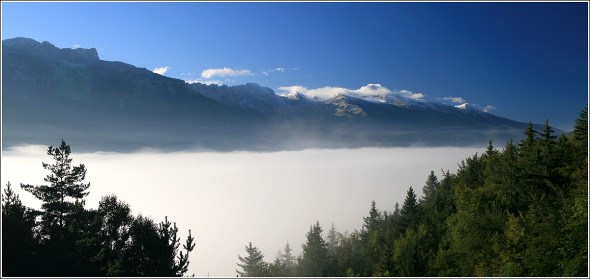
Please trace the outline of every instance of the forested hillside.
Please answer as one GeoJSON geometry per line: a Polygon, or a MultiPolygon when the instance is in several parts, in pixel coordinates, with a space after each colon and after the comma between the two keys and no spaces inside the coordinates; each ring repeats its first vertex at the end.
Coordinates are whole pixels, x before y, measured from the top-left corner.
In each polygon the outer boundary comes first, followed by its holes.
{"type": "Polygon", "coordinates": [[[411,186],[401,207],[396,203],[394,212],[379,211],[373,201],[368,216],[364,218],[361,230],[346,234],[338,233],[333,224],[324,239],[320,223],[313,224],[306,235],[307,241],[302,245],[303,253],[298,257],[293,256],[288,242],[280,257],[268,263],[258,248],[249,243],[243,256],[238,257],[238,274],[242,276],[530,276],[588,276],[588,118],[586,109],[580,113],[573,132],[556,137],[547,122],[542,130],[536,131],[531,124],[525,132],[525,139],[517,143],[510,141],[500,151],[490,144],[485,154],[476,154],[462,161],[456,174],[443,172],[440,179],[432,171],[426,181],[420,198],[411,186]]]}

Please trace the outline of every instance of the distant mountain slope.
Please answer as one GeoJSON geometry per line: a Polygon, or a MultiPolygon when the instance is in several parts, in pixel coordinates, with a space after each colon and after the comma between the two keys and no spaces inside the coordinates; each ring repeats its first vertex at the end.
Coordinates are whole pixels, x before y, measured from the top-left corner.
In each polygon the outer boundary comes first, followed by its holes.
{"type": "Polygon", "coordinates": [[[2,41],[2,85],[3,145],[29,143],[49,143],[64,138],[92,149],[133,149],[145,146],[162,147],[178,145],[191,146],[196,142],[213,147],[227,141],[238,141],[233,138],[219,139],[219,135],[246,130],[248,126],[257,123],[261,116],[222,104],[199,94],[195,94],[182,80],[169,78],[120,62],[112,62],[99,60],[95,50],[75,49],[59,49],[46,42],[40,43],[30,39],[18,38],[2,41]]]}
{"type": "Polygon", "coordinates": [[[511,138],[520,138],[526,125],[469,108],[463,109],[436,103],[414,102],[390,96],[381,99],[341,94],[325,100],[316,100],[301,94],[280,97],[273,90],[251,83],[235,86],[188,84],[181,80],[167,77],[125,63],[100,60],[96,49],[60,49],[47,42],[40,43],[27,37],[2,40],[2,101],[3,147],[20,144],[51,144],[62,138],[81,149],[127,151],[145,147],[176,150],[190,148],[221,150],[263,150],[296,149],[312,147],[346,147],[427,145],[431,146],[485,144],[490,139],[503,142],[511,138]]]}

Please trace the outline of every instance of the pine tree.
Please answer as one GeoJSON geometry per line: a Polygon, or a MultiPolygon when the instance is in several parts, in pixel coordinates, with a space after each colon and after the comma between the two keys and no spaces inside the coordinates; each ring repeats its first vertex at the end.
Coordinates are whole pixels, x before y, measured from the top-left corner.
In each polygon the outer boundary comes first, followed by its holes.
{"type": "Polygon", "coordinates": [[[327,258],[328,265],[326,273],[326,276],[339,276],[340,271],[338,265],[338,256],[340,245],[340,234],[336,230],[336,229],[333,223],[329,231],[326,238],[327,239],[326,246],[327,250],[327,254],[328,260],[327,258]]]}
{"type": "Polygon", "coordinates": [[[71,152],[70,147],[62,140],[61,145],[56,148],[49,146],[47,154],[53,156],[54,164],[43,163],[43,167],[51,172],[44,180],[51,184],[36,186],[21,183],[21,187],[42,201],[42,212],[34,212],[24,207],[8,185],[2,198],[3,253],[20,264],[9,264],[24,271],[23,275],[30,275],[58,277],[100,276],[181,276],[188,271],[188,256],[195,246],[190,230],[181,252],[177,226],[166,219],[157,226],[151,219],[140,216],[136,218],[131,217],[129,205],[118,201],[115,196],[106,196],[100,201],[98,210],[88,210],[84,208],[84,198],[91,183],[83,183],[87,171],[84,165],[72,166],[69,156],[71,152]],[[41,215],[42,220],[33,234],[36,215],[41,215]],[[12,253],[14,244],[19,253],[12,253]],[[35,266],[32,268],[22,268],[26,265],[35,266]],[[26,259],[20,257],[21,254],[27,255],[26,259]]]}
{"type": "Polygon", "coordinates": [[[284,276],[293,276],[295,271],[296,265],[296,257],[292,254],[292,250],[290,247],[289,243],[287,242],[284,248],[283,252],[281,256],[281,262],[284,266],[285,270],[284,271],[284,276]]]}
{"type": "Polygon", "coordinates": [[[339,247],[339,240],[337,232],[334,225],[333,223],[327,235],[327,247],[328,251],[331,256],[336,256],[338,245],[339,247]]]}
{"type": "Polygon", "coordinates": [[[419,216],[417,198],[415,193],[412,187],[410,186],[400,212],[400,224],[399,228],[400,230],[400,234],[404,234],[406,230],[410,228],[417,229],[418,220],[419,216]]]}
{"type": "Polygon", "coordinates": [[[393,256],[395,268],[399,276],[407,277],[412,276],[424,276],[426,273],[426,267],[429,242],[428,235],[425,225],[420,225],[417,229],[409,228],[402,237],[398,238],[394,243],[394,249],[393,256]]]}
{"type": "Polygon", "coordinates": [[[432,199],[436,191],[439,184],[439,182],[436,176],[433,171],[431,171],[423,188],[423,196],[421,200],[423,201],[432,199]]]}
{"type": "Polygon", "coordinates": [[[489,140],[488,145],[486,152],[486,155],[491,156],[499,153],[498,152],[496,149],[494,149],[493,143],[492,145],[492,140],[489,140]]]}
{"type": "Polygon", "coordinates": [[[165,265],[165,272],[164,276],[181,276],[187,273],[189,261],[188,261],[190,252],[195,248],[195,244],[193,243],[194,239],[191,234],[191,230],[190,230],[185,243],[182,247],[186,253],[179,249],[180,245],[180,238],[177,237],[178,229],[175,223],[171,224],[165,216],[165,220],[159,224],[158,231],[160,238],[163,242],[163,247],[165,247],[163,257],[165,265]]]}
{"type": "Polygon", "coordinates": [[[376,208],[376,206],[375,201],[372,201],[369,216],[365,217],[363,217],[364,221],[362,232],[367,235],[369,232],[377,230],[381,226],[382,222],[382,217],[380,213],[376,208]]]}
{"type": "Polygon", "coordinates": [[[12,190],[10,182],[8,182],[2,196],[2,275],[7,276],[37,276],[43,274],[35,274],[34,259],[34,250],[36,245],[36,241],[34,236],[35,218],[35,212],[23,205],[18,195],[12,190]]]}
{"type": "Polygon", "coordinates": [[[361,276],[372,276],[372,272],[376,264],[378,263],[380,255],[383,249],[381,249],[383,235],[382,230],[383,224],[384,222],[382,214],[376,208],[375,201],[372,201],[368,217],[363,217],[364,221],[363,227],[361,233],[361,239],[363,242],[364,247],[363,251],[365,255],[363,258],[364,262],[364,266],[361,272],[361,276]]]}
{"type": "Polygon", "coordinates": [[[61,145],[58,147],[49,146],[47,154],[53,157],[55,164],[42,163],[43,167],[52,173],[43,179],[51,185],[45,185],[35,186],[28,184],[21,184],[21,188],[32,194],[43,202],[42,207],[43,211],[42,216],[43,218],[44,228],[49,229],[56,227],[65,228],[65,223],[68,219],[75,211],[78,202],[88,195],[87,189],[90,187],[90,183],[82,183],[86,174],[86,169],[84,164],[72,167],[71,165],[72,159],[69,158],[71,151],[69,146],[63,139],[61,145]]]}
{"type": "Polygon", "coordinates": [[[242,268],[242,271],[236,270],[236,271],[240,277],[261,277],[267,275],[267,265],[264,261],[264,255],[259,251],[257,247],[253,246],[251,242],[249,242],[249,246],[245,246],[247,257],[237,256],[241,263],[237,263],[238,266],[242,268]]]}
{"type": "Polygon", "coordinates": [[[89,183],[82,183],[85,177],[86,171],[85,165],[71,166],[72,159],[69,157],[71,152],[70,147],[63,139],[59,147],[48,146],[47,154],[53,157],[54,163],[50,164],[43,162],[43,167],[51,173],[43,179],[50,184],[36,186],[21,183],[21,188],[30,193],[42,201],[40,214],[42,218],[40,226],[41,245],[38,252],[43,255],[42,262],[37,270],[42,270],[46,276],[73,276],[80,275],[80,265],[76,263],[82,259],[76,254],[78,250],[78,241],[83,230],[82,223],[75,220],[80,216],[85,214],[84,199],[88,194],[89,183]]]}
{"type": "Polygon", "coordinates": [[[573,132],[575,139],[582,141],[586,141],[587,143],[588,137],[588,108],[586,107],[580,112],[579,116],[576,120],[574,130],[573,132]]]}
{"type": "Polygon", "coordinates": [[[529,145],[533,144],[536,140],[537,131],[534,129],[533,124],[532,122],[529,122],[529,124],[525,130],[525,132],[524,132],[526,137],[521,144],[521,146],[525,145],[529,145]]]}
{"type": "Polygon", "coordinates": [[[316,224],[310,227],[310,231],[306,235],[307,239],[306,243],[302,245],[303,251],[301,262],[299,266],[300,272],[299,276],[311,277],[326,276],[327,260],[328,251],[327,246],[322,236],[322,228],[317,221],[316,224]]]}

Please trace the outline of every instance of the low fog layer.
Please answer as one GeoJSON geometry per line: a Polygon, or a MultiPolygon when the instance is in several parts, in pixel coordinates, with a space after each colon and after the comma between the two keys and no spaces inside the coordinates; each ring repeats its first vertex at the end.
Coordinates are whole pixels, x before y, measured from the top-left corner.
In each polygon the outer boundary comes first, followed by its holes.
{"type": "MultiPolygon", "coordinates": [[[[232,277],[236,275],[237,254],[245,255],[244,247],[250,241],[264,253],[266,261],[271,262],[288,241],[295,255],[299,255],[305,236],[311,225],[318,221],[326,234],[333,222],[338,232],[349,232],[361,228],[363,216],[368,215],[371,201],[375,200],[378,210],[393,210],[395,202],[402,204],[409,186],[413,186],[419,196],[428,175],[432,169],[441,179],[441,169],[455,172],[461,160],[476,153],[483,153],[486,148],[372,148],[327,150],[323,149],[265,153],[236,152],[232,153],[172,153],[144,152],[132,154],[106,153],[76,153],[76,146],[72,146],[73,165],[85,164],[88,170],[86,180],[91,183],[90,194],[86,200],[86,208],[97,208],[101,196],[114,193],[120,200],[129,203],[134,215],[141,214],[160,222],[167,215],[170,220],[177,223],[182,241],[190,228],[196,239],[196,247],[191,255],[188,275],[232,277]]],[[[41,162],[52,162],[44,146],[27,146],[3,151],[1,169],[2,189],[9,180],[26,206],[40,208],[40,202],[17,186],[21,183],[42,184],[48,172],[42,168],[41,162]]]]}

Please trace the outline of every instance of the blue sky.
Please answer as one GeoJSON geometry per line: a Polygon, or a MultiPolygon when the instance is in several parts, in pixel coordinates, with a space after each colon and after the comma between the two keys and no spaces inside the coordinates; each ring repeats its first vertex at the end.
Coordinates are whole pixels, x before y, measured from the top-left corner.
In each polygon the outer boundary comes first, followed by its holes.
{"type": "Polygon", "coordinates": [[[339,87],[353,90],[376,83],[392,90],[405,90],[423,94],[424,100],[458,104],[462,101],[488,109],[496,115],[524,122],[542,123],[547,119],[557,128],[570,129],[580,110],[588,104],[588,7],[587,3],[359,3],[125,3],[91,2],[67,3],[2,3],[2,39],[25,37],[51,42],[58,47],[97,48],[101,60],[120,61],[151,70],[162,68],[161,73],[168,77],[206,82],[219,82],[230,85],[255,82],[278,91],[280,87],[301,86],[306,88],[339,87]],[[458,103],[453,103],[449,97],[455,97],[458,103]]]}

